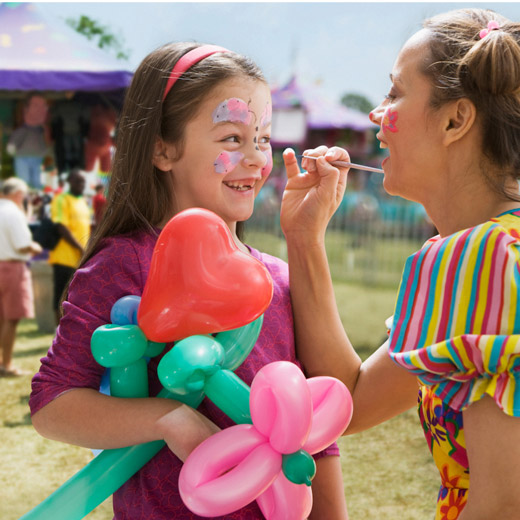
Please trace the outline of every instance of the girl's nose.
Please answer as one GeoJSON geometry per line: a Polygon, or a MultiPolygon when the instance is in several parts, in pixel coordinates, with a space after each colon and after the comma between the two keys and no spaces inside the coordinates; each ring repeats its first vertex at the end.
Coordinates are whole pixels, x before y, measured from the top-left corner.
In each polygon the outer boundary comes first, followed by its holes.
{"type": "Polygon", "coordinates": [[[263,168],[267,162],[267,158],[265,153],[259,147],[257,142],[253,142],[246,152],[244,158],[244,162],[247,167],[263,168]]]}

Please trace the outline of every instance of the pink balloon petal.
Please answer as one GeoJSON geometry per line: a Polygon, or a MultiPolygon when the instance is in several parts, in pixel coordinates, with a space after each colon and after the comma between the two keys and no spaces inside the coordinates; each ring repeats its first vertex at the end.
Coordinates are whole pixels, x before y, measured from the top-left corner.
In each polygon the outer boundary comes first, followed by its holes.
{"type": "Polygon", "coordinates": [[[293,453],[302,447],[308,436],[312,422],[312,404],[311,395],[305,377],[302,372],[295,364],[285,361],[278,361],[264,366],[256,375],[251,385],[250,404],[251,415],[253,423],[258,430],[269,438],[272,447],[279,452],[286,454],[293,453]]]}
{"type": "Polygon", "coordinates": [[[323,450],[331,444],[344,432],[351,420],[353,409],[351,394],[345,385],[337,379],[323,376],[308,379],[307,383],[312,396],[313,410],[313,417],[311,430],[303,449],[312,454],[316,453],[323,450]]]}
{"type": "Polygon", "coordinates": [[[276,478],[281,468],[282,457],[268,445],[267,440],[250,425],[237,425],[222,431],[207,439],[192,452],[184,464],[179,477],[179,491],[185,505],[195,514],[210,517],[226,515],[245,506],[266,490],[276,478]]]}
{"type": "Polygon", "coordinates": [[[313,500],[311,488],[305,485],[297,485],[291,482],[280,472],[277,478],[271,486],[262,494],[257,498],[257,502],[266,520],[302,520],[308,517],[311,511],[313,500]]]}

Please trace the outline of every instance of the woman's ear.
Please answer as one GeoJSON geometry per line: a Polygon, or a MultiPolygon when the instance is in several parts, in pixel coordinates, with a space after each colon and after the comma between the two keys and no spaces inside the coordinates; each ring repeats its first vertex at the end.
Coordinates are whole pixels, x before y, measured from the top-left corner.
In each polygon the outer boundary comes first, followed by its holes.
{"type": "Polygon", "coordinates": [[[164,172],[168,172],[172,170],[172,166],[174,162],[175,152],[173,145],[169,145],[165,143],[161,138],[157,138],[154,148],[153,161],[152,161],[155,167],[164,172]]]}
{"type": "Polygon", "coordinates": [[[445,145],[449,145],[461,139],[473,128],[476,118],[476,108],[473,102],[466,98],[461,98],[449,104],[446,116],[444,143],[445,145]]]}

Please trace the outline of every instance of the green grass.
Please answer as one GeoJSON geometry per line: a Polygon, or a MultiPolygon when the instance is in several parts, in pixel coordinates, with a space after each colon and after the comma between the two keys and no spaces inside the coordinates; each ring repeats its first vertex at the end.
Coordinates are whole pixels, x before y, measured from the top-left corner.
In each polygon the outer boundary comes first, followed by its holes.
{"type": "MultiPolygon", "coordinates": [[[[369,431],[339,440],[341,452],[345,490],[351,520],[381,519],[390,520],[417,520],[433,518],[438,482],[438,477],[424,440],[416,413],[412,410],[369,431]]],[[[0,508],[2,520],[14,520],[37,505],[47,496],[91,460],[91,451],[41,438],[31,426],[27,403],[30,390],[30,376],[12,379],[0,378],[0,390],[2,397],[0,404],[0,461],[0,508]]],[[[380,289],[337,282],[335,286],[338,304],[343,322],[362,358],[366,358],[385,338],[384,319],[392,314],[395,298],[395,288],[380,289]]],[[[25,321],[20,324],[14,360],[18,366],[35,372],[52,339],[51,335],[38,333],[35,321],[25,321]]],[[[86,517],[92,520],[107,520],[112,518],[110,499],[86,517]]]]}

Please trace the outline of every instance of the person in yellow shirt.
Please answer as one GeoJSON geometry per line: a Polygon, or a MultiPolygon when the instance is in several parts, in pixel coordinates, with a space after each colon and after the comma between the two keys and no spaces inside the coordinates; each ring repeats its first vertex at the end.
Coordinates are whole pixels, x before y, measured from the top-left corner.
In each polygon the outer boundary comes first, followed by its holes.
{"type": "Polygon", "coordinates": [[[61,297],[68,283],[79,264],[90,235],[91,223],[91,211],[83,196],[86,184],[85,176],[80,169],[75,168],[71,170],[67,180],[69,184],[69,191],[58,195],[53,199],[51,207],[51,218],[54,223],[58,224],[58,228],[61,238],[56,247],[49,254],[49,262],[53,268],[54,292],[53,304],[56,316],[56,323],[59,323],[61,297]]]}

